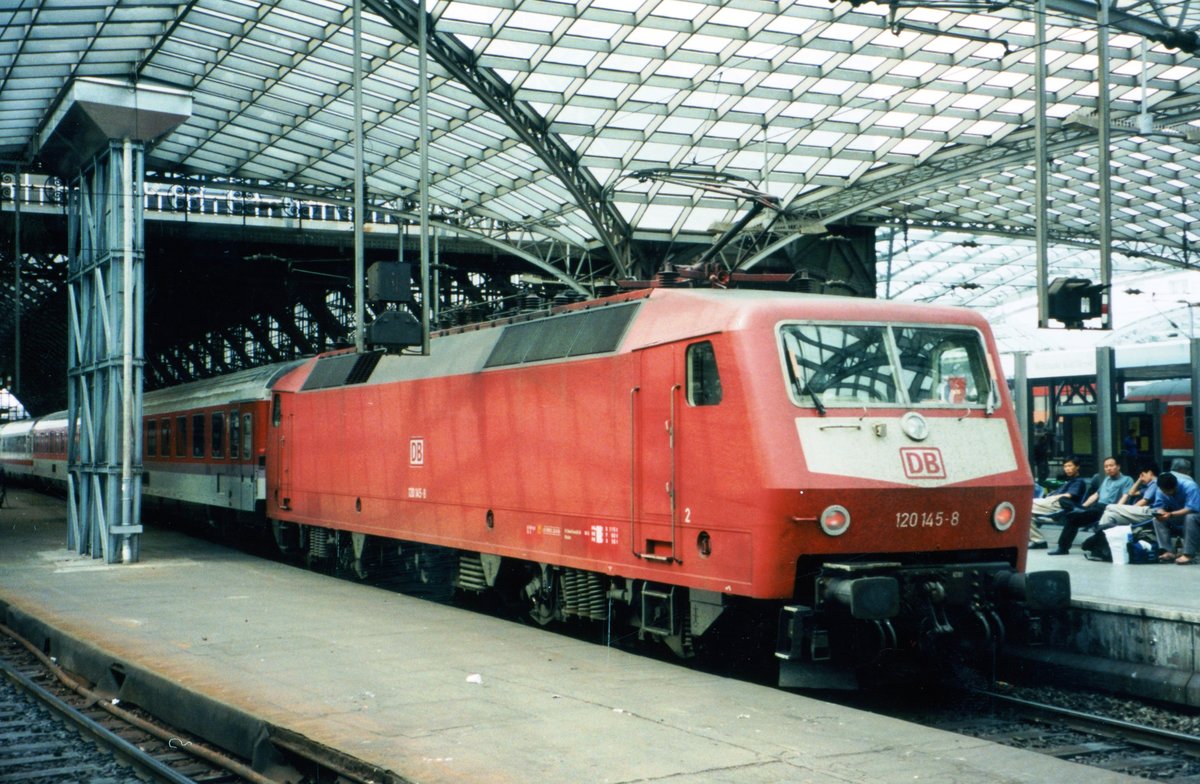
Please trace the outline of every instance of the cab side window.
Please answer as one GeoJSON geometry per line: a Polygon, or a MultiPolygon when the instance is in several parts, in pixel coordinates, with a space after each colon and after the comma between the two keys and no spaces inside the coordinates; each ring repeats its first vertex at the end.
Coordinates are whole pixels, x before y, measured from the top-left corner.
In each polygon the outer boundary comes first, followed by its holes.
{"type": "Polygon", "coordinates": [[[723,395],[715,354],[712,343],[708,341],[689,345],[686,356],[687,390],[687,402],[693,406],[717,405],[721,402],[723,395]]]}

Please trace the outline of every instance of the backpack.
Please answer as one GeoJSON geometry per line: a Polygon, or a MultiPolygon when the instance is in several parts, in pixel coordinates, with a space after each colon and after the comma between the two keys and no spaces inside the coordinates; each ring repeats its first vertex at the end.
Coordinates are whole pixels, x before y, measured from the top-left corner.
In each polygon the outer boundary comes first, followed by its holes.
{"type": "Polygon", "coordinates": [[[1150,524],[1135,524],[1131,530],[1129,541],[1126,546],[1129,554],[1129,563],[1134,564],[1157,564],[1157,542],[1154,530],[1150,524]]]}
{"type": "Polygon", "coordinates": [[[1129,563],[1134,564],[1157,564],[1157,551],[1154,543],[1153,538],[1149,540],[1132,537],[1126,545],[1129,556],[1129,563]]]}
{"type": "Polygon", "coordinates": [[[1083,553],[1088,560],[1112,562],[1112,555],[1105,532],[1096,532],[1083,541],[1080,546],[1083,553]]]}

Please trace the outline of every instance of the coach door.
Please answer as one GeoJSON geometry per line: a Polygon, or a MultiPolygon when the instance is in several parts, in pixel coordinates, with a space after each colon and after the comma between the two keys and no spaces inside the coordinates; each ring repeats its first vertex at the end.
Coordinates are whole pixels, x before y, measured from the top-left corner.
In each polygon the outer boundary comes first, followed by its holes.
{"type": "Polygon", "coordinates": [[[257,497],[257,484],[256,470],[252,447],[253,433],[252,413],[249,404],[243,403],[241,408],[231,409],[229,413],[229,432],[228,457],[237,499],[236,507],[245,511],[253,511],[257,497]]]}
{"type": "Polygon", "coordinates": [[[632,430],[631,475],[632,479],[631,510],[632,548],[635,555],[650,560],[672,562],[676,560],[677,509],[676,453],[675,447],[682,388],[680,378],[682,362],[678,345],[645,349],[640,354],[640,383],[630,391],[632,430]]]}

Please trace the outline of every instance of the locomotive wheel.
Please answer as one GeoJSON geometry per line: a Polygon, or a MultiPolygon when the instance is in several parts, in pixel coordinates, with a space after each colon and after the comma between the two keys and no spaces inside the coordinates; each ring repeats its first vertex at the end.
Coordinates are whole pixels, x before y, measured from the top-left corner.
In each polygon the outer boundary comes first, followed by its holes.
{"type": "Polygon", "coordinates": [[[342,532],[339,538],[338,549],[338,576],[344,577],[362,582],[372,575],[374,568],[379,562],[378,554],[380,549],[378,542],[365,534],[342,532]]]}
{"type": "Polygon", "coordinates": [[[301,537],[297,525],[272,519],[270,523],[272,533],[278,553],[285,558],[292,559],[301,548],[301,537]]]}
{"type": "Polygon", "coordinates": [[[557,604],[558,591],[556,589],[557,576],[547,564],[538,564],[539,570],[526,585],[525,592],[531,603],[529,617],[538,624],[542,626],[547,625],[558,617],[557,604]]]}

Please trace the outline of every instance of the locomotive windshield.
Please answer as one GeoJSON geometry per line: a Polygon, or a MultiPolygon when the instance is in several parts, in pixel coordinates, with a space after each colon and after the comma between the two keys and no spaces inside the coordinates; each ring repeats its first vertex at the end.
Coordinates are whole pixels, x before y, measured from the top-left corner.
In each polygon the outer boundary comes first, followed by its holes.
{"type": "Polygon", "coordinates": [[[795,402],[823,410],[827,406],[901,405],[941,407],[994,406],[994,391],[989,378],[985,350],[979,333],[972,329],[936,326],[862,325],[819,323],[785,324],[780,329],[786,372],[795,402]]]}

